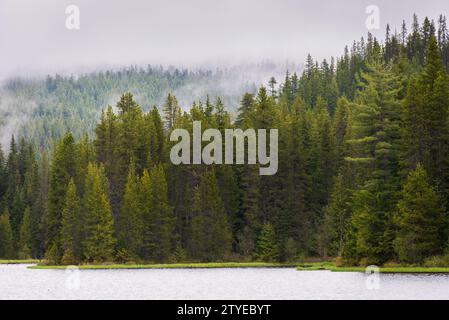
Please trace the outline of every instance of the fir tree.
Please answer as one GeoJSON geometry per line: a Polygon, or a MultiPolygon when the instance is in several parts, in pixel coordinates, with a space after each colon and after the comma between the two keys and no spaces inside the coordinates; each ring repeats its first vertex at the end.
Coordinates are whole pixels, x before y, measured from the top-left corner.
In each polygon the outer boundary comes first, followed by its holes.
{"type": "Polygon", "coordinates": [[[7,211],[0,215],[0,257],[3,259],[10,259],[14,258],[13,245],[13,235],[10,222],[9,212],[7,211]]]}
{"type": "Polygon", "coordinates": [[[31,258],[32,252],[31,253],[32,244],[32,240],[31,217],[31,211],[29,207],[28,206],[25,210],[23,217],[22,222],[20,229],[19,254],[19,258],[22,259],[27,259],[31,258]]]}
{"type": "Polygon", "coordinates": [[[422,262],[425,258],[442,253],[446,242],[445,235],[446,223],[444,211],[443,202],[439,195],[429,182],[429,179],[425,170],[419,163],[416,169],[410,173],[403,187],[400,200],[397,207],[398,210],[395,216],[395,221],[397,225],[397,234],[394,242],[397,255],[401,261],[412,263],[422,262]]]}
{"type": "Polygon", "coordinates": [[[119,245],[124,248],[130,257],[133,258],[138,257],[142,248],[142,241],[143,223],[140,208],[138,189],[138,181],[133,164],[131,164],[129,169],[128,176],[123,198],[123,203],[119,219],[119,245]]]}
{"type": "Polygon", "coordinates": [[[61,244],[63,252],[62,263],[65,264],[72,264],[82,260],[82,249],[81,245],[83,232],[82,231],[83,222],[84,223],[80,208],[80,201],[77,195],[77,190],[73,179],[71,179],[68,185],[62,215],[61,238],[61,244]]]}
{"type": "Polygon", "coordinates": [[[448,136],[448,120],[449,80],[447,74],[444,70],[441,58],[437,45],[435,37],[431,37],[429,46],[426,67],[417,78],[411,79],[407,92],[402,113],[403,123],[403,166],[405,170],[409,170],[421,163],[431,179],[437,182],[439,186],[442,190],[447,190],[449,186],[448,175],[448,167],[449,147],[447,142],[448,136]]]}
{"type": "Polygon", "coordinates": [[[46,246],[47,250],[53,246],[53,252],[56,254],[55,259],[57,262],[63,253],[60,244],[60,237],[61,219],[67,187],[71,178],[75,176],[76,170],[76,154],[74,138],[71,134],[67,134],[60,142],[57,146],[54,152],[50,176],[50,185],[48,205],[48,214],[45,221],[46,225],[46,246]]]}
{"type": "Polygon", "coordinates": [[[105,176],[103,167],[99,167],[93,164],[89,164],[87,172],[83,207],[85,212],[85,230],[84,255],[87,261],[98,262],[112,261],[116,241],[114,237],[114,226],[107,194],[107,181],[105,176]]]}
{"type": "Polygon", "coordinates": [[[259,236],[257,243],[257,249],[256,258],[261,261],[268,262],[273,262],[278,261],[279,253],[275,237],[274,228],[270,223],[266,223],[263,227],[259,236]]]}
{"type": "Polygon", "coordinates": [[[219,261],[224,259],[231,249],[231,231],[221,198],[219,192],[214,172],[212,170],[205,173],[201,181],[194,194],[194,201],[192,210],[193,214],[191,225],[190,244],[190,256],[201,261],[219,261]]]}

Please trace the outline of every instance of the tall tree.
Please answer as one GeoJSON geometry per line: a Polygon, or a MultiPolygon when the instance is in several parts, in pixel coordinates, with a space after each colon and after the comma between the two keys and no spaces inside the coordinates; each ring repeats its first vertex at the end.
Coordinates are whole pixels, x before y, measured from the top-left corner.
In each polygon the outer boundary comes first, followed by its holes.
{"type": "Polygon", "coordinates": [[[25,210],[23,217],[22,222],[20,229],[19,254],[19,258],[24,259],[26,259],[31,258],[32,252],[31,253],[32,244],[32,240],[31,217],[31,211],[29,207],[28,206],[25,210]]]}
{"type": "Polygon", "coordinates": [[[119,246],[126,250],[126,253],[132,258],[138,257],[142,248],[142,242],[143,224],[141,211],[140,209],[138,185],[138,180],[133,162],[130,166],[126,185],[123,198],[123,203],[118,221],[119,246]]]}
{"type": "Polygon", "coordinates": [[[114,237],[114,225],[113,221],[107,193],[107,180],[105,176],[103,167],[99,167],[93,164],[89,164],[87,172],[83,208],[85,212],[85,230],[84,255],[87,261],[98,262],[111,261],[113,257],[116,241],[114,237]]]}
{"type": "Polygon", "coordinates": [[[279,255],[279,250],[277,246],[274,229],[270,223],[266,223],[263,227],[257,243],[257,248],[256,259],[266,262],[273,262],[278,261],[279,255]]]}
{"type": "Polygon", "coordinates": [[[69,132],[58,144],[54,152],[52,163],[50,170],[50,184],[48,206],[48,213],[45,219],[46,229],[46,245],[47,251],[52,247],[53,256],[55,261],[59,261],[63,253],[60,244],[60,231],[62,219],[62,214],[67,187],[71,178],[75,176],[76,172],[76,148],[73,136],[69,132]]]}
{"type": "Polygon", "coordinates": [[[418,164],[416,169],[410,173],[403,187],[401,194],[401,198],[398,204],[398,211],[394,218],[398,228],[395,240],[395,250],[400,260],[406,262],[417,263],[421,262],[427,257],[442,253],[446,242],[446,234],[447,222],[445,218],[445,212],[442,199],[435,189],[429,182],[429,178],[423,166],[418,164]]]}
{"type": "Polygon", "coordinates": [[[210,170],[203,175],[199,185],[196,189],[194,195],[194,201],[192,210],[193,214],[191,225],[190,246],[190,254],[192,258],[202,261],[218,261],[223,260],[230,251],[232,238],[229,224],[219,192],[214,171],[210,170]]]}
{"type": "Polygon", "coordinates": [[[64,264],[72,264],[78,262],[82,259],[82,228],[84,221],[83,217],[81,215],[80,201],[77,194],[77,190],[73,179],[71,179],[68,185],[62,214],[61,239],[61,244],[63,252],[63,256],[61,262],[64,264]]]}
{"type": "Polygon", "coordinates": [[[416,77],[411,79],[408,88],[405,100],[402,114],[403,122],[403,164],[405,169],[409,170],[415,167],[420,162],[429,175],[430,179],[436,181],[440,188],[446,191],[449,187],[448,164],[449,155],[448,136],[449,81],[448,76],[444,69],[435,37],[431,37],[429,45],[425,69],[416,77]]]}
{"type": "Polygon", "coordinates": [[[9,212],[7,211],[0,215],[0,257],[4,259],[11,259],[15,256],[13,250],[13,236],[10,221],[9,212]]]}

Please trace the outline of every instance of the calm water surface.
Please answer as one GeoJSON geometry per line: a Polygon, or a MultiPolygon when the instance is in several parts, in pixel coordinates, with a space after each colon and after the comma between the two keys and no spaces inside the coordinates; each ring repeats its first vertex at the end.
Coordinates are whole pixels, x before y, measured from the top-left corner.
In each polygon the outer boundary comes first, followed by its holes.
{"type": "Polygon", "coordinates": [[[27,269],[27,265],[0,265],[0,299],[449,299],[449,275],[420,275],[386,274],[379,275],[379,289],[370,290],[367,286],[368,276],[362,273],[333,273],[326,271],[310,271],[300,272],[293,269],[173,269],[157,270],[153,269],[141,270],[81,270],[78,274],[64,270],[37,270],[27,269]]]}

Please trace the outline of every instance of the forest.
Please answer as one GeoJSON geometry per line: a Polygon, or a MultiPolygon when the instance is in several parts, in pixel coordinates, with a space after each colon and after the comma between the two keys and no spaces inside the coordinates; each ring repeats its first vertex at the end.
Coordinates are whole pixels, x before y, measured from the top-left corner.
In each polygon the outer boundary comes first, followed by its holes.
{"type": "Polygon", "coordinates": [[[0,143],[7,146],[12,134],[20,135],[32,142],[36,150],[51,152],[55,142],[63,137],[66,132],[70,131],[76,139],[87,133],[92,135],[103,109],[109,104],[114,105],[124,92],[131,91],[143,110],[148,111],[153,106],[162,104],[168,93],[175,94],[181,105],[189,106],[192,102],[208,95],[214,99],[219,96],[231,112],[235,112],[241,96],[246,92],[257,93],[256,83],[261,83],[272,74],[283,74],[285,69],[279,65],[268,62],[255,64],[239,65],[231,67],[223,67],[212,70],[204,67],[187,69],[152,65],[144,66],[132,66],[107,70],[93,71],[83,74],[57,74],[44,77],[33,76],[5,79],[0,86],[0,143]]]}
{"type": "MultiPolygon", "coordinates": [[[[449,266],[449,34],[444,15],[435,22],[426,17],[421,24],[415,14],[411,28],[404,22],[400,32],[393,32],[388,25],[382,42],[369,34],[345,49],[342,57],[318,62],[309,55],[302,74],[289,73],[281,80],[272,77],[266,85],[243,95],[235,118],[220,97],[194,102],[189,111],[184,111],[175,95],[169,92],[160,108],[143,108],[130,91],[125,90],[114,107],[105,105],[99,121],[91,134],[68,132],[50,148],[42,148],[25,136],[11,138],[9,150],[0,151],[0,258],[40,258],[51,264],[138,262],[301,261],[305,259],[335,259],[340,265],[359,265],[395,263],[449,266]],[[169,138],[171,130],[181,128],[192,131],[192,121],[201,121],[202,129],[279,129],[279,167],[274,176],[259,176],[259,165],[173,165],[168,157],[173,143],[169,138]]],[[[87,102],[96,90],[85,93],[87,102]]],[[[47,90],[54,90],[49,80],[47,90]]]]}

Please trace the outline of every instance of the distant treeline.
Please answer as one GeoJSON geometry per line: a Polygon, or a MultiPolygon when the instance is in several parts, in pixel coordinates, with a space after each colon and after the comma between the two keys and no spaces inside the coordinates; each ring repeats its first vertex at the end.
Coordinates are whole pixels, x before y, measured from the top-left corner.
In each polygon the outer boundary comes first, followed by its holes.
{"type": "Polygon", "coordinates": [[[439,262],[449,264],[444,254],[448,248],[449,228],[449,109],[449,38],[445,17],[440,17],[437,26],[427,18],[421,26],[415,17],[410,33],[404,25],[400,34],[391,34],[388,26],[385,41],[381,42],[371,36],[356,43],[336,61],[317,63],[310,57],[301,76],[287,74],[279,87],[274,78],[255,95],[248,93],[242,97],[236,120],[232,120],[221,99],[195,103],[188,112],[183,112],[173,94],[167,95],[162,116],[156,107],[145,113],[129,92],[121,96],[114,112],[111,106],[105,109],[95,129],[95,137],[76,139],[70,132],[60,140],[49,156],[44,153],[38,155],[30,142],[22,138],[18,144],[13,138],[8,156],[0,155],[0,192],[2,212],[0,219],[0,258],[44,257],[56,264],[115,261],[177,262],[186,261],[240,261],[244,260],[291,261],[309,257],[338,257],[340,262],[348,264],[381,264],[392,261],[406,263],[439,262]],[[279,169],[275,176],[260,176],[258,165],[172,165],[169,158],[170,147],[169,134],[175,128],[192,129],[192,121],[201,121],[203,128],[279,129],[279,169]]]}
{"type": "MultiPolygon", "coordinates": [[[[183,69],[150,66],[146,67],[130,67],[125,69],[91,73],[78,76],[49,76],[43,79],[26,79],[20,78],[7,80],[0,90],[0,134],[8,134],[7,140],[13,132],[17,132],[31,142],[36,150],[50,152],[56,141],[62,138],[66,132],[70,131],[76,139],[87,133],[92,134],[103,108],[109,104],[115,103],[124,92],[132,91],[136,99],[145,111],[163,102],[168,92],[174,92],[181,101],[193,101],[205,97],[207,93],[214,98],[220,96],[227,105],[238,106],[241,95],[247,91],[255,93],[257,88],[254,82],[247,82],[236,78],[240,69],[210,71],[201,69],[194,71],[183,69]]],[[[276,70],[277,66],[267,65],[259,65],[267,74],[271,70],[276,70]]],[[[258,67],[254,66],[240,71],[244,73],[258,67]]]]}

